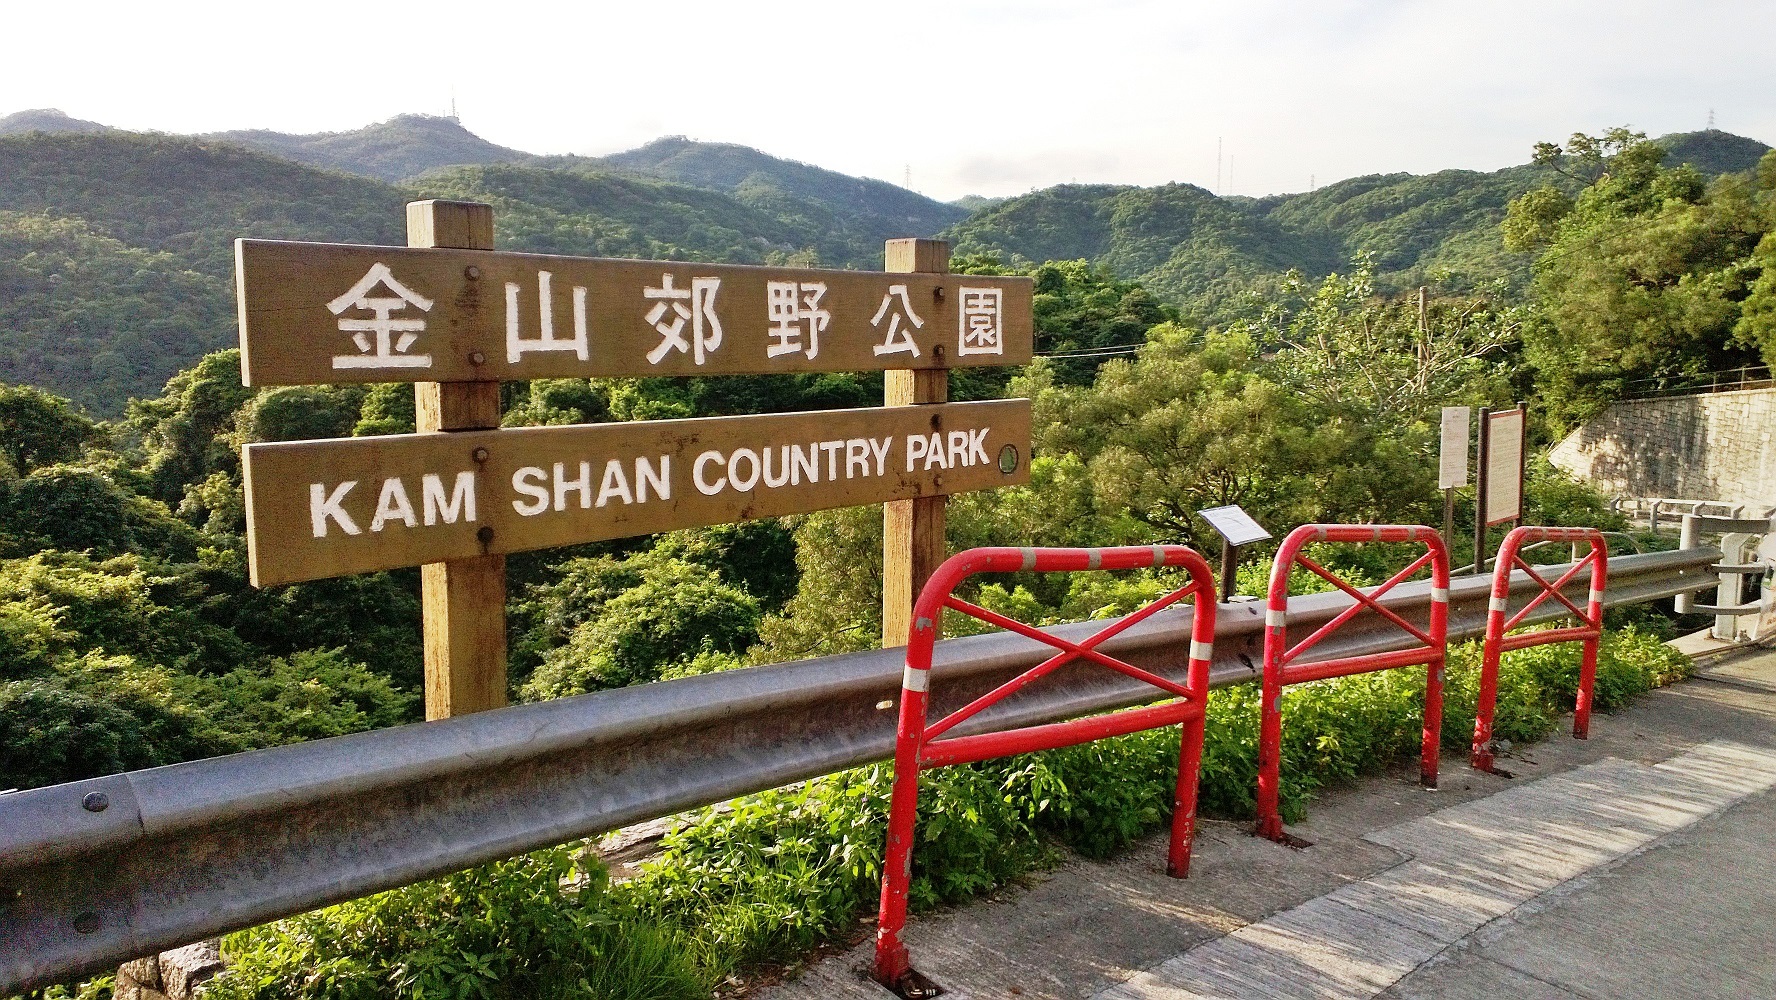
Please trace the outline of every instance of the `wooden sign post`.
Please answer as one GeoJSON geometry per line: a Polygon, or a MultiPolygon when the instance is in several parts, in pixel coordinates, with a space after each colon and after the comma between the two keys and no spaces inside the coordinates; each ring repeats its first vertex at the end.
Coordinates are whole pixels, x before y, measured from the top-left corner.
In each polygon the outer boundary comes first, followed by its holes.
{"type": "Polygon", "coordinates": [[[418,434],[247,445],[242,458],[251,579],[259,586],[421,565],[429,720],[502,706],[506,702],[505,559],[512,552],[847,506],[885,504],[885,639],[903,644],[914,596],[944,556],[944,496],[1029,481],[1029,400],[946,403],[949,367],[1023,365],[1034,349],[1031,278],[949,274],[947,244],[930,240],[889,240],[885,273],[494,252],[489,205],[428,200],[408,205],[408,248],[236,240],[243,385],[414,382],[418,434]],[[500,429],[500,382],[531,379],[723,375],[884,370],[888,408],[824,412],[500,429]]]}
{"type": "Polygon", "coordinates": [[[1523,484],[1527,437],[1527,406],[1520,401],[1513,410],[1494,411],[1484,407],[1480,408],[1476,468],[1476,506],[1473,573],[1483,574],[1488,560],[1488,530],[1500,524],[1521,525],[1523,513],[1523,484]]]}
{"type": "MultiPolygon", "coordinates": [[[[908,645],[913,607],[924,584],[946,557],[945,530],[946,498],[941,495],[888,502],[883,508],[883,648],[908,645]]],[[[947,369],[939,368],[922,370],[889,370],[884,375],[886,406],[942,404],[947,401],[947,369]]],[[[947,273],[950,250],[948,242],[925,239],[894,239],[885,243],[884,270],[897,273],[947,273]]]]}
{"type": "MultiPolygon", "coordinates": [[[[505,557],[501,554],[485,554],[421,566],[424,643],[425,707],[428,721],[507,705],[506,592],[505,557]]],[[[499,381],[471,382],[419,382],[415,384],[416,428],[419,433],[496,429],[501,422],[499,381]]],[[[493,209],[487,204],[431,200],[407,204],[408,246],[486,250],[494,249],[493,209]]]]}

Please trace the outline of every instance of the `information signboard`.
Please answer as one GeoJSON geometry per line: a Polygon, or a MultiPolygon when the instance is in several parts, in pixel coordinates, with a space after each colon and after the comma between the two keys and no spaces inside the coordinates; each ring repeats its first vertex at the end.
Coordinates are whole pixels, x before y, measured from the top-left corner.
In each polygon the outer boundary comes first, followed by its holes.
{"type": "Polygon", "coordinates": [[[1521,518],[1525,428],[1524,411],[1520,409],[1488,413],[1487,449],[1483,459],[1486,467],[1484,492],[1485,522],[1488,527],[1521,518]]]}
{"type": "Polygon", "coordinates": [[[1441,412],[1439,478],[1438,489],[1457,489],[1467,486],[1470,436],[1470,408],[1466,406],[1444,406],[1441,412]]]}
{"type": "Polygon", "coordinates": [[[243,449],[250,565],[252,583],[261,586],[812,511],[1027,483],[1030,401],[1014,400],[680,420],[645,421],[257,444],[243,449]]]}
{"type": "Polygon", "coordinates": [[[933,273],[888,273],[565,257],[490,251],[237,240],[236,277],[244,380],[249,386],[359,382],[485,382],[542,378],[713,375],[949,368],[1025,364],[1032,355],[1031,278],[933,273]]]}

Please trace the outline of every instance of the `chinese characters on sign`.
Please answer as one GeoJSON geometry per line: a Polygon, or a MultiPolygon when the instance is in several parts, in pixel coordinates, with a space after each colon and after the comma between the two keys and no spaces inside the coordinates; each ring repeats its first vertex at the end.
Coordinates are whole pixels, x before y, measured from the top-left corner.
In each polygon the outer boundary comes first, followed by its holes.
{"type": "Polygon", "coordinates": [[[522,337],[520,331],[520,284],[505,282],[507,353],[508,363],[517,363],[524,353],[535,351],[572,351],[580,361],[588,360],[587,307],[587,289],[579,285],[572,288],[574,335],[570,340],[558,340],[554,335],[553,302],[551,294],[551,271],[538,272],[539,337],[533,339],[522,337]]]}
{"type": "Polygon", "coordinates": [[[662,337],[661,344],[646,355],[648,363],[656,365],[673,349],[682,353],[693,352],[696,365],[704,365],[707,353],[721,346],[723,331],[714,309],[715,298],[722,280],[714,277],[693,277],[690,289],[674,289],[672,274],[663,274],[660,287],[646,287],[643,295],[650,300],[658,300],[646,314],[646,320],[662,337]],[[685,341],[683,332],[687,321],[691,322],[692,334],[690,342],[685,341]]]}
{"type": "Polygon", "coordinates": [[[237,246],[243,369],[250,386],[391,381],[502,381],[540,378],[673,376],[858,371],[1022,364],[1032,356],[1031,280],[1021,277],[872,272],[557,257],[485,251],[240,241],[237,246]]]}
{"type": "Polygon", "coordinates": [[[395,279],[386,264],[377,261],[349,290],[327,304],[327,310],[339,318],[337,328],[349,334],[359,353],[354,355],[334,355],[331,366],[336,369],[369,368],[427,368],[432,364],[430,354],[406,354],[427,326],[422,317],[393,318],[393,312],[411,309],[421,313],[431,311],[433,301],[417,294],[395,279]],[[393,296],[372,296],[378,285],[392,292],[393,296]],[[370,318],[344,315],[353,311],[374,313],[370,318]]]}
{"type": "Polygon", "coordinates": [[[1002,355],[1004,351],[1003,320],[1003,289],[964,287],[960,289],[959,355],[1002,355]]]}
{"type": "Polygon", "coordinates": [[[911,336],[911,330],[923,328],[924,322],[913,310],[909,300],[907,286],[903,284],[890,285],[870,323],[883,335],[883,342],[872,347],[876,356],[898,353],[909,353],[916,358],[920,356],[919,348],[911,336]],[[886,317],[887,325],[882,325],[886,317]]]}
{"type": "Polygon", "coordinates": [[[804,351],[801,338],[805,332],[807,339],[805,354],[810,359],[818,357],[819,337],[829,324],[832,314],[819,306],[828,289],[824,282],[771,281],[767,283],[767,305],[771,342],[767,347],[767,356],[771,358],[804,351]]]}

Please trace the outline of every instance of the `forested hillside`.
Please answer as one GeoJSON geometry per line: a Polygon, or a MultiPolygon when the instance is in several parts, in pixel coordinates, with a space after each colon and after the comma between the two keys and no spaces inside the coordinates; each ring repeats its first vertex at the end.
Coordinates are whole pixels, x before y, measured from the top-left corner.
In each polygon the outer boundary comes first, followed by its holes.
{"type": "MultiPolygon", "coordinates": [[[[1380,286],[1394,290],[1429,282],[1469,289],[1500,281],[1519,292],[1530,278],[1526,258],[1505,249],[1499,228],[1512,199],[1550,183],[1574,195],[1583,185],[1544,165],[1530,164],[1487,173],[1453,169],[1428,175],[1390,174],[1349,178],[1311,192],[1259,198],[1217,198],[1201,188],[1182,184],[1148,188],[1102,185],[1064,185],[1013,198],[981,210],[946,232],[966,252],[999,252],[1027,260],[1084,258],[1107,265],[1122,277],[1136,280],[1198,322],[1225,322],[1252,315],[1280,273],[1293,269],[1319,277],[1366,255],[1372,258],[1380,286]]],[[[1751,170],[1769,146],[1716,130],[1667,136],[1657,141],[1672,166],[1691,162],[1704,177],[1751,170]]]]}
{"type": "Polygon", "coordinates": [[[455,118],[418,114],[406,114],[359,129],[344,132],[297,135],[266,130],[239,130],[206,134],[198,138],[237,144],[309,165],[395,182],[444,166],[524,162],[535,158],[530,154],[494,144],[466,130],[455,118]]]}
{"type": "MultiPolygon", "coordinates": [[[[1501,283],[1513,296],[1527,293],[1531,258],[1505,248],[1500,227],[1511,199],[1549,184],[1572,197],[1584,184],[1547,166],[1353,178],[1305,194],[1221,199],[1195,186],[1064,185],[1009,199],[944,204],[881,181],[848,176],[737,146],[670,137],[609,157],[540,157],[488,143],[449,118],[409,114],[355,131],[302,136],[253,130],[193,138],[121,131],[52,111],[27,111],[0,121],[0,380],[48,387],[101,416],[119,415],[127,398],[152,396],[177,370],[232,341],[231,240],[248,237],[378,243],[404,243],[402,204],[416,197],[470,198],[496,205],[500,247],[558,253],[874,267],[886,238],[944,233],[959,251],[1025,267],[1050,260],[1081,260],[1141,286],[1142,295],[1196,324],[1222,325],[1256,316],[1284,290],[1291,270],[1316,279],[1366,256],[1383,291],[1428,283],[1456,292],[1501,283]]],[[[1701,177],[1748,169],[1767,147],[1753,140],[1711,130],[1659,139],[1672,161],[1696,163],[1701,177]]]]}

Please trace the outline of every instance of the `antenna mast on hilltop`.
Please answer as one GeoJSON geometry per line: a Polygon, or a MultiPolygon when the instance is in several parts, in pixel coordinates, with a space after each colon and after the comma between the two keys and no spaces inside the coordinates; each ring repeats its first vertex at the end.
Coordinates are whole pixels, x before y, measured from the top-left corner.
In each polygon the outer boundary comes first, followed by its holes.
{"type": "Polygon", "coordinates": [[[911,191],[911,180],[910,163],[904,164],[903,183],[903,188],[911,191]]]}
{"type": "Polygon", "coordinates": [[[458,116],[457,109],[456,100],[454,92],[454,85],[452,85],[450,91],[450,116],[451,120],[460,123],[458,116]]]}
{"type": "Polygon", "coordinates": [[[1711,131],[1715,129],[1715,113],[1713,108],[1710,108],[1708,112],[1706,129],[1711,131]]]}

